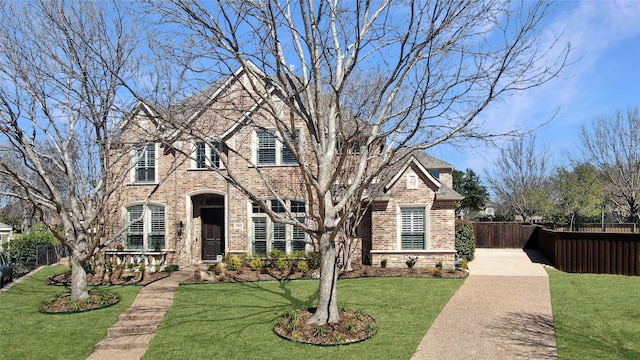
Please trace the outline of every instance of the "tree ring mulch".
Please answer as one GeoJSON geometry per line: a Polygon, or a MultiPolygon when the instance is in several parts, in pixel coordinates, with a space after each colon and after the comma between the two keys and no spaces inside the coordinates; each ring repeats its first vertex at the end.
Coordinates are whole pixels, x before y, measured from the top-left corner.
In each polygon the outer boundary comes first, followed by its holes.
{"type": "Polygon", "coordinates": [[[291,341],[314,345],[330,346],[351,344],[363,341],[369,339],[377,333],[378,327],[377,323],[374,318],[360,310],[348,309],[340,309],[340,319],[338,323],[323,325],[313,325],[307,324],[307,320],[312,316],[315,311],[314,307],[306,310],[296,310],[283,315],[273,329],[278,336],[291,341]]]}
{"type": "Polygon", "coordinates": [[[66,294],[60,295],[50,300],[45,302],[39,307],[39,311],[46,314],[72,314],[105,308],[115,305],[120,302],[120,297],[118,294],[104,290],[90,290],[88,299],[80,300],[74,300],[71,298],[71,294],[66,294]]]}

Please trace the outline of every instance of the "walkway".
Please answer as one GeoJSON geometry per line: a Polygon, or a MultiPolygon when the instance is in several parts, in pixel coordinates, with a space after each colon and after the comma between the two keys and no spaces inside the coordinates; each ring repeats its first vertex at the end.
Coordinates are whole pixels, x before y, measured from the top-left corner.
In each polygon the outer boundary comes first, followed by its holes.
{"type": "Polygon", "coordinates": [[[421,342],[411,360],[438,359],[557,359],[557,353],[550,297],[549,280],[542,264],[533,262],[522,249],[476,249],[476,259],[470,263],[470,275],[443,309],[434,322],[421,342]]]}
{"type": "Polygon", "coordinates": [[[120,315],[118,320],[108,331],[107,336],[96,345],[96,350],[86,359],[91,360],[137,360],[142,358],[155,334],[155,333],[165,314],[172,305],[177,286],[193,275],[193,269],[188,268],[174,272],[170,276],[143,287],[139,292],[133,303],[125,312],[120,315]]]}

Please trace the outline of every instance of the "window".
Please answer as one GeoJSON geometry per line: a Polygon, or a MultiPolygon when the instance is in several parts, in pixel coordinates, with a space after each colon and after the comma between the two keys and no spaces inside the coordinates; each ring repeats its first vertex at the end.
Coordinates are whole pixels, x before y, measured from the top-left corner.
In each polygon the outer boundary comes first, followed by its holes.
{"type": "Polygon", "coordinates": [[[430,174],[436,179],[439,179],[440,173],[440,171],[438,170],[429,170],[430,174]]]}
{"type": "Polygon", "coordinates": [[[195,145],[194,164],[195,168],[200,169],[205,169],[210,167],[215,168],[220,168],[220,159],[219,154],[222,148],[221,143],[217,142],[212,143],[213,147],[210,147],[207,143],[203,142],[197,142],[195,145]],[[215,153],[217,149],[218,153],[215,153]]]}
{"type": "MultiPolygon", "coordinates": [[[[285,145],[281,142],[276,140],[276,136],[269,132],[265,131],[256,132],[257,139],[256,158],[257,166],[270,165],[296,165],[298,162],[293,152],[285,145]]],[[[291,134],[287,135],[289,141],[293,141],[291,134]]],[[[299,131],[296,131],[296,138],[299,138],[299,131]]]]}
{"type": "Polygon", "coordinates": [[[153,205],[147,206],[147,211],[143,214],[144,205],[135,205],[127,208],[127,221],[130,222],[137,220],[129,226],[126,236],[126,249],[133,249],[152,250],[157,247],[161,248],[165,248],[165,210],[163,206],[153,205]]]}
{"type": "Polygon", "coordinates": [[[155,182],[156,156],[156,144],[150,144],[136,150],[136,158],[138,161],[135,167],[135,182],[144,183],[151,183],[155,182]]]}
{"type": "Polygon", "coordinates": [[[425,236],[425,208],[401,208],[401,250],[422,250],[426,249],[425,236]]]}
{"type": "MultiPolygon", "coordinates": [[[[279,250],[285,253],[290,253],[294,251],[305,251],[306,247],[306,233],[292,225],[273,222],[265,213],[263,209],[257,204],[253,203],[251,208],[252,216],[252,239],[253,245],[252,250],[254,254],[266,254],[272,250],[279,250]]],[[[298,222],[305,223],[307,217],[304,217],[306,210],[305,203],[301,201],[291,201],[287,200],[283,203],[278,200],[274,199],[267,202],[271,210],[277,213],[286,213],[288,208],[295,215],[298,222]]]]}
{"type": "Polygon", "coordinates": [[[275,136],[268,132],[258,132],[257,135],[258,139],[257,158],[257,165],[276,165],[276,140],[275,136]]]}
{"type": "Polygon", "coordinates": [[[407,183],[407,189],[418,189],[418,178],[416,174],[410,173],[412,174],[407,174],[407,179],[406,177],[407,183]]]}
{"type": "MultiPolygon", "coordinates": [[[[349,151],[350,154],[360,154],[361,148],[360,141],[356,140],[354,140],[351,144],[349,151]]],[[[344,150],[345,145],[344,141],[340,140],[336,142],[336,152],[341,155],[344,150]]]]}
{"type": "MultiPolygon", "coordinates": [[[[290,165],[294,165],[298,163],[296,158],[294,154],[286,145],[282,144],[281,147],[282,147],[281,152],[281,163],[283,164],[290,165]]],[[[291,134],[287,132],[287,137],[290,143],[293,144],[294,140],[291,134]]],[[[299,133],[300,132],[296,131],[296,138],[299,138],[299,133]]]]}

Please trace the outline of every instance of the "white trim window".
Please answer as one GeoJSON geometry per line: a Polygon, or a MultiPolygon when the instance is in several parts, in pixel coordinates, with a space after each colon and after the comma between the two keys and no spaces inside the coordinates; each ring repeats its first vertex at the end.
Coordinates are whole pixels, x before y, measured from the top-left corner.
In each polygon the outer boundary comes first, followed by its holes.
{"type": "MultiPolygon", "coordinates": [[[[271,250],[278,250],[284,253],[291,253],[297,251],[306,251],[306,233],[293,225],[277,223],[272,221],[258,204],[254,203],[251,208],[252,244],[252,250],[253,254],[267,255],[271,250]]],[[[286,200],[284,204],[274,199],[269,201],[269,205],[271,210],[277,213],[285,213],[288,208],[295,215],[298,222],[305,223],[306,219],[306,207],[304,201],[286,200]]]]}
{"type": "MultiPolygon", "coordinates": [[[[277,138],[272,132],[266,131],[255,131],[256,140],[255,157],[255,162],[258,166],[281,165],[296,165],[298,162],[293,152],[279,140],[277,138]]],[[[288,140],[293,143],[293,137],[287,133],[288,140]]],[[[300,140],[300,135],[299,131],[296,131],[296,138],[300,140]]]]}
{"type": "Polygon", "coordinates": [[[143,217],[143,205],[133,205],[126,208],[126,219],[129,223],[135,220],[128,228],[126,234],[126,242],[125,249],[148,250],[152,250],[157,248],[164,249],[166,245],[166,240],[165,238],[166,230],[165,207],[160,205],[148,205],[143,217]],[[143,220],[136,220],[141,218],[143,220]]]}
{"type": "Polygon", "coordinates": [[[427,250],[427,235],[428,235],[426,223],[426,209],[423,207],[402,207],[400,210],[400,244],[401,250],[427,250]]]}
{"type": "Polygon", "coordinates": [[[133,181],[136,183],[156,183],[156,144],[148,144],[136,149],[134,156],[137,161],[134,167],[134,177],[133,181]]]}
{"type": "Polygon", "coordinates": [[[418,189],[419,185],[418,184],[418,178],[417,174],[411,172],[406,176],[407,184],[407,189],[418,189]]]}
{"type": "Polygon", "coordinates": [[[192,166],[195,170],[196,169],[221,168],[221,163],[220,158],[218,154],[222,152],[222,144],[216,141],[208,143],[203,141],[199,141],[194,143],[194,150],[192,166]],[[210,144],[214,146],[212,148],[210,144]]]}

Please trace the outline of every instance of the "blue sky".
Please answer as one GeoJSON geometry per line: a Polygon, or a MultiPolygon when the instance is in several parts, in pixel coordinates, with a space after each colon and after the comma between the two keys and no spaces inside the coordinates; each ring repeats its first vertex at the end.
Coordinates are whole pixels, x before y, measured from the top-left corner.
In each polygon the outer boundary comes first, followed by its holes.
{"type": "MultiPolygon", "coordinates": [[[[568,163],[568,156],[578,157],[579,134],[581,126],[589,126],[595,118],[614,115],[615,111],[640,106],[640,0],[611,1],[607,0],[559,1],[557,8],[544,23],[544,38],[561,36],[560,45],[570,42],[572,49],[570,61],[574,63],[565,69],[561,76],[539,88],[512,96],[507,101],[495,104],[482,114],[481,119],[489,128],[504,129],[506,125],[530,128],[549,120],[557,110],[558,114],[550,123],[535,132],[538,145],[548,144],[552,154],[552,163],[556,166],[568,163]]],[[[493,161],[499,154],[499,149],[481,146],[456,150],[443,145],[428,152],[452,164],[459,170],[470,168],[484,179],[485,171],[491,170],[493,161]]]]}

